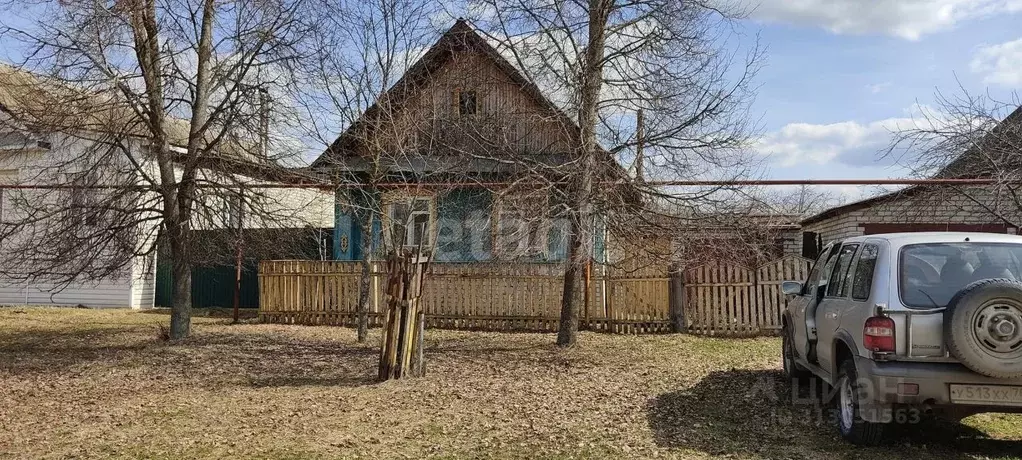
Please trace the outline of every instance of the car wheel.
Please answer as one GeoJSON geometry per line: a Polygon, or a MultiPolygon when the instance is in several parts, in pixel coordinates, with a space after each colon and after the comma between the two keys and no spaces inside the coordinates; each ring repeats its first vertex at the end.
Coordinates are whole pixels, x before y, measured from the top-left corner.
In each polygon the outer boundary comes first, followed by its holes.
{"type": "Polygon", "coordinates": [[[950,352],[973,371],[993,378],[1022,378],[1022,283],[1003,279],[991,279],[974,283],[966,287],[952,298],[944,317],[944,333],[950,352]]]}
{"type": "Polygon", "coordinates": [[[810,376],[809,371],[796,361],[793,345],[792,334],[788,327],[782,328],[782,366],[784,375],[790,379],[793,384],[799,384],[804,379],[810,376]]]}
{"type": "Polygon", "coordinates": [[[866,421],[861,416],[861,410],[860,401],[861,393],[858,383],[855,365],[853,360],[845,360],[841,366],[836,386],[837,390],[835,416],[839,430],[843,438],[852,443],[858,445],[870,446],[879,444],[882,439],[884,424],[866,421]]]}

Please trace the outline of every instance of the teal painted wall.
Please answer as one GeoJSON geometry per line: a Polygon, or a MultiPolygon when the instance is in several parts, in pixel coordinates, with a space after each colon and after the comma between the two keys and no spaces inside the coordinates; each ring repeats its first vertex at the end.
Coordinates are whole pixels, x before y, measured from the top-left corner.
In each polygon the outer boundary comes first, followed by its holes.
{"type": "Polygon", "coordinates": [[[353,225],[355,220],[353,215],[353,211],[347,205],[347,191],[339,188],[335,193],[335,222],[333,236],[333,256],[334,260],[355,260],[353,251],[355,246],[352,243],[354,230],[353,225]]]}
{"type": "Polygon", "coordinates": [[[492,233],[490,229],[490,220],[493,203],[492,193],[485,189],[471,188],[453,190],[442,194],[437,199],[437,243],[436,260],[442,262],[465,262],[486,261],[492,259],[492,233]]]}
{"type": "Polygon", "coordinates": [[[381,219],[370,210],[380,210],[380,193],[341,189],[336,192],[335,199],[335,223],[333,243],[333,254],[335,260],[362,260],[362,241],[363,237],[362,224],[365,220],[372,219],[372,233],[373,243],[370,250],[374,251],[379,248],[382,235],[381,219]],[[353,207],[346,204],[352,203],[353,207]]]}
{"type": "MultiPolygon", "coordinates": [[[[491,192],[481,188],[460,188],[441,193],[436,197],[437,227],[435,260],[439,262],[480,262],[493,260],[493,237],[490,222],[494,200],[491,192]]],[[[382,222],[379,215],[371,216],[352,209],[345,204],[349,202],[357,203],[356,209],[380,209],[380,195],[376,193],[369,194],[355,190],[339,190],[337,194],[333,250],[335,260],[361,260],[361,243],[363,236],[359,219],[373,218],[373,251],[381,249],[382,231],[382,222]]],[[[545,258],[536,258],[534,262],[554,262],[567,260],[567,245],[568,220],[564,218],[553,218],[548,233],[548,253],[545,258]]],[[[605,257],[605,247],[602,218],[597,221],[598,232],[594,243],[597,261],[605,257]]]]}

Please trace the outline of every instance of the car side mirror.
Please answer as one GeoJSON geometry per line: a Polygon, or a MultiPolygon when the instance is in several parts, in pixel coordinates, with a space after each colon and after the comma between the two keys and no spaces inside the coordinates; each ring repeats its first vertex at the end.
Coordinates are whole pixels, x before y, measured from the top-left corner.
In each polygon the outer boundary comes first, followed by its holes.
{"type": "Polygon", "coordinates": [[[803,289],[803,285],[801,282],[791,281],[784,281],[781,285],[782,294],[791,296],[800,295],[803,289]]]}

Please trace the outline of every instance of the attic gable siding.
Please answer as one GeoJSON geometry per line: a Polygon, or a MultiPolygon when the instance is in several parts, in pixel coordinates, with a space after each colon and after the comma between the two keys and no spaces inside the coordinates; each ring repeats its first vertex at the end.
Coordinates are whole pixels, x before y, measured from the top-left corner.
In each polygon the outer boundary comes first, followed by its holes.
{"type": "Polygon", "coordinates": [[[431,74],[426,82],[395,111],[392,128],[380,131],[382,135],[376,139],[378,146],[389,152],[415,151],[428,153],[451,149],[467,149],[471,153],[482,155],[497,153],[505,149],[521,154],[548,153],[568,153],[571,147],[570,137],[555,115],[532,98],[491,60],[479,53],[471,52],[459,52],[439,69],[431,74]],[[477,111],[475,115],[459,116],[455,91],[476,91],[477,111]],[[483,136],[485,146],[466,140],[472,136],[483,136]],[[489,151],[473,151],[482,148],[489,151]]]}

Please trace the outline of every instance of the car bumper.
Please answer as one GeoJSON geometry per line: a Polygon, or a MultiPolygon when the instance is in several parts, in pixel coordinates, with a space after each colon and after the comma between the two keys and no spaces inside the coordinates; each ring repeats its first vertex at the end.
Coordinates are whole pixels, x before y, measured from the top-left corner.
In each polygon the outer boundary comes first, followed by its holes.
{"type": "Polygon", "coordinates": [[[996,405],[954,404],[951,399],[950,384],[1006,385],[1011,386],[1022,386],[1022,379],[998,379],[977,374],[963,365],[956,363],[907,362],[903,361],[879,362],[861,357],[856,359],[856,366],[861,386],[866,385],[867,399],[877,405],[908,405],[942,407],[955,407],[975,412],[1022,412],[1022,407],[996,405]],[[918,384],[918,394],[912,395],[899,393],[899,384],[918,384]]]}

